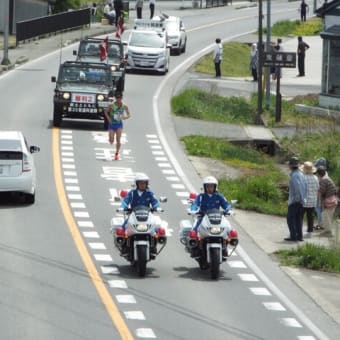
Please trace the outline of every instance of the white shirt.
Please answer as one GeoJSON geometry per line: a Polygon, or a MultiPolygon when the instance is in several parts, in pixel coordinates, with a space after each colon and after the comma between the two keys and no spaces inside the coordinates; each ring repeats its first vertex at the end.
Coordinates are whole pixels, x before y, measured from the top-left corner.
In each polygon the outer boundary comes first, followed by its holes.
{"type": "Polygon", "coordinates": [[[216,44],[214,49],[213,56],[214,61],[216,57],[218,54],[219,56],[219,60],[222,61],[223,51],[223,47],[221,43],[217,44],[216,44]]]}

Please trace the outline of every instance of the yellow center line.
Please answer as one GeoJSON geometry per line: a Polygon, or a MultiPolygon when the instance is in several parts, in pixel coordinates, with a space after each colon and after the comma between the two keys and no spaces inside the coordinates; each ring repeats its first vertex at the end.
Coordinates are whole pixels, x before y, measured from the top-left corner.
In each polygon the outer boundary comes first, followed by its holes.
{"type": "Polygon", "coordinates": [[[61,169],[59,142],[59,128],[53,128],[52,133],[52,152],[53,160],[54,176],[59,202],[66,222],[77,249],[88,273],[113,323],[116,327],[123,340],[132,340],[134,339],[119,311],[112,299],[89,254],[75,220],[70,209],[63,184],[61,169]]]}

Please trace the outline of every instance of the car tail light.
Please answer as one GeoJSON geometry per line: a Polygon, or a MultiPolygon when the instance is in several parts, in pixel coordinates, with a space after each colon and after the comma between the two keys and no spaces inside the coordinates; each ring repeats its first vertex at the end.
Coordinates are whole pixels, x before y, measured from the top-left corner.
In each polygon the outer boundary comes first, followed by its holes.
{"type": "Polygon", "coordinates": [[[27,155],[24,154],[23,156],[22,167],[22,171],[25,172],[30,172],[32,170],[30,162],[28,160],[27,155]]]}
{"type": "Polygon", "coordinates": [[[119,236],[124,236],[125,232],[126,231],[122,228],[117,228],[116,231],[116,235],[119,236]]]}

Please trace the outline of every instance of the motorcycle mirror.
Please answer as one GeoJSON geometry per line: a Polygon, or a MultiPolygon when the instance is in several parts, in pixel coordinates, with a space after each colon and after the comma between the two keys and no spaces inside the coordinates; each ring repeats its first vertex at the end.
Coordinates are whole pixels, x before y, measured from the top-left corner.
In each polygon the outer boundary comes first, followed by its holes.
{"type": "Polygon", "coordinates": [[[167,197],[163,196],[161,196],[159,200],[161,200],[159,201],[163,203],[167,202],[167,197]]]}

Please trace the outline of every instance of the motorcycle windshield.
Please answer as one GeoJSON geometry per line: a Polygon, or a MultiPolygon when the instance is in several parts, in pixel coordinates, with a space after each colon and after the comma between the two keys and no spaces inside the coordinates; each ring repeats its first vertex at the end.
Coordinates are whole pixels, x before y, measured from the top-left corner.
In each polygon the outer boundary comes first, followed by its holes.
{"type": "Polygon", "coordinates": [[[217,225],[221,224],[222,218],[222,213],[221,211],[217,209],[213,209],[206,212],[206,216],[207,216],[211,225],[217,225]]]}
{"type": "Polygon", "coordinates": [[[137,221],[140,222],[146,222],[148,220],[149,212],[150,209],[146,206],[137,206],[139,207],[135,207],[134,210],[133,209],[137,221]]]}

